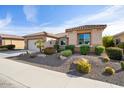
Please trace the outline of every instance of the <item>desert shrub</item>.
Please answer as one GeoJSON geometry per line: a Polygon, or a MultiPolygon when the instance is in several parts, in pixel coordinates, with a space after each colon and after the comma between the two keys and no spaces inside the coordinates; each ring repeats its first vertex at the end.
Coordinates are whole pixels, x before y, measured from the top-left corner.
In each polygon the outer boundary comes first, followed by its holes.
{"type": "Polygon", "coordinates": [[[75,45],[69,45],[65,46],[66,51],[67,50],[71,50],[72,52],[73,53],[74,53],[75,45]]]}
{"type": "Polygon", "coordinates": [[[70,50],[65,50],[61,52],[61,55],[65,57],[68,57],[72,55],[72,51],[70,50]]]}
{"type": "Polygon", "coordinates": [[[44,54],[50,55],[55,53],[57,51],[52,47],[48,47],[44,49],[44,54]]]}
{"type": "Polygon", "coordinates": [[[85,73],[89,73],[91,70],[91,64],[89,64],[88,60],[84,59],[78,59],[76,63],[76,67],[79,72],[85,73]]]}
{"type": "Polygon", "coordinates": [[[121,60],[123,56],[123,50],[119,48],[115,47],[110,47],[106,49],[107,54],[109,57],[109,58],[117,60],[121,60]]]}
{"type": "Polygon", "coordinates": [[[12,44],[10,45],[5,45],[5,49],[6,48],[9,50],[13,50],[15,47],[16,46],[12,44]]]}
{"type": "Polygon", "coordinates": [[[4,46],[0,46],[1,49],[6,47],[4,46]]]}
{"type": "Polygon", "coordinates": [[[121,61],[120,63],[121,65],[121,67],[124,71],[124,61],[121,61]]]}
{"type": "Polygon", "coordinates": [[[90,46],[88,45],[84,45],[80,46],[80,52],[82,55],[86,55],[90,50],[90,46]]]}
{"type": "Polygon", "coordinates": [[[113,36],[104,36],[103,39],[103,45],[106,47],[113,47],[114,45],[114,41],[113,36]]]}
{"type": "Polygon", "coordinates": [[[13,50],[15,47],[15,45],[11,44],[9,45],[0,46],[1,49],[5,49],[5,48],[9,50],[13,50]]]}
{"type": "Polygon", "coordinates": [[[120,49],[121,48],[124,49],[124,42],[122,42],[117,45],[120,49]]]}
{"type": "Polygon", "coordinates": [[[59,52],[60,46],[57,44],[55,44],[54,47],[55,48],[57,52],[59,52]]]}
{"type": "Polygon", "coordinates": [[[106,56],[107,57],[102,57],[103,62],[107,63],[108,62],[110,61],[110,58],[106,56]]]}
{"type": "Polygon", "coordinates": [[[95,52],[97,55],[101,55],[105,50],[105,47],[103,46],[96,46],[95,48],[95,52]]]}
{"type": "Polygon", "coordinates": [[[58,52],[64,51],[65,49],[64,48],[60,48],[59,47],[58,52]]]}
{"type": "Polygon", "coordinates": [[[115,72],[114,68],[110,67],[105,67],[104,72],[104,73],[112,75],[116,74],[115,73],[115,72]]]}

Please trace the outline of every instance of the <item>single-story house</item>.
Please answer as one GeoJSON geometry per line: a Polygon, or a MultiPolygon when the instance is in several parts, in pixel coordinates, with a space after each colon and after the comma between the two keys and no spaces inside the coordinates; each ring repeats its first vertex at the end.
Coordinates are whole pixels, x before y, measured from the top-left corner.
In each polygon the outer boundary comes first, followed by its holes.
{"type": "Polygon", "coordinates": [[[44,40],[45,42],[44,47],[53,47],[55,45],[56,41],[58,38],[56,35],[50,33],[44,32],[40,32],[36,33],[27,35],[24,36],[25,40],[25,49],[31,50],[34,51],[38,51],[40,50],[36,47],[35,42],[38,40],[44,40]]]}
{"type": "Polygon", "coordinates": [[[122,32],[117,34],[113,36],[115,41],[115,43],[116,45],[120,43],[120,42],[124,42],[124,31],[122,32]]]}
{"type": "Polygon", "coordinates": [[[82,44],[88,44],[92,46],[98,45],[102,45],[102,33],[107,26],[108,25],[83,25],[85,26],[81,26],[68,29],[65,30],[65,33],[52,34],[50,33],[42,32],[31,34],[24,36],[25,40],[25,48],[31,50],[38,51],[40,50],[36,47],[35,42],[40,39],[42,39],[46,41],[44,45],[46,46],[44,47],[53,47],[55,44],[57,40],[58,42],[58,44],[62,47],[64,47],[66,45],[74,45],[78,47],[82,44]]]}
{"type": "Polygon", "coordinates": [[[13,44],[15,45],[15,49],[24,49],[24,38],[21,36],[12,35],[6,34],[0,34],[0,46],[4,45],[8,45],[13,44]]]}

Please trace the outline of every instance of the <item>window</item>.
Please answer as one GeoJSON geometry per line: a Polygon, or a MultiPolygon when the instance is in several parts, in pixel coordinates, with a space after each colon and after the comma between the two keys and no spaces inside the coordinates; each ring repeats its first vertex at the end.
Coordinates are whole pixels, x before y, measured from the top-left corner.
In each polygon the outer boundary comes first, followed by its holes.
{"type": "Polygon", "coordinates": [[[79,34],[78,37],[78,44],[90,44],[90,40],[91,36],[90,33],[87,33],[83,34],[79,34]]]}
{"type": "Polygon", "coordinates": [[[116,40],[116,45],[120,43],[120,38],[119,38],[117,39],[116,40]]]}
{"type": "Polygon", "coordinates": [[[61,41],[61,45],[66,45],[66,42],[65,41],[61,41]]]}
{"type": "Polygon", "coordinates": [[[52,44],[52,41],[50,41],[50,44],[52,44]]]}

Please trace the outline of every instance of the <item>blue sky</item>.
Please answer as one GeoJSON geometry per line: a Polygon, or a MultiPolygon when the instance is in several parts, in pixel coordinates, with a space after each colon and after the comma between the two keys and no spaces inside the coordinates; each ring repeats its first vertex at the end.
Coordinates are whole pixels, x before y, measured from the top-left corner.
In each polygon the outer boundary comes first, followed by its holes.
{"type": "Polygon", "coordinates": [[[0,9],[0,33],[14,34],[19,35],[23,35],[38,32],[44,31],[52,33],[55,33],[64,32],[66,28],[89,24],[107,24],[108,26],[105,30],[103,34],[106,35],[110,34],[110,35],[118,33],[122,31],[124,31],[123,29],[124,29],[124,6],[107,6],[89,5],[75,6],[77,5],[69,6],[56,6],[52,5],[48,6],[44,5],[38,6],[12,6],[14,5],[8,6],[2,6],[1,4],[0,9]]]}

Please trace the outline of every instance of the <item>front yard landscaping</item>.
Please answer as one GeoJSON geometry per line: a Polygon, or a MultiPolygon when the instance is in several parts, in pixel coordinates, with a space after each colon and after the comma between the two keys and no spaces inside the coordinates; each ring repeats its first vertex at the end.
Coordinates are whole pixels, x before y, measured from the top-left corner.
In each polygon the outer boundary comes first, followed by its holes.
{"type": "Polygon", "coordinates": [[[76,49],[75,45],[68,45],[64,47],[66,48],[60,48],[60,46],[58,45],[53,46],[55,47],[50,47],[44,48],[41,41],[38,41],[37,44],[38,49],[39,47],[40,53],[32,53],[29,51],[28,51],[24,54],[22,54],[18,56],[9,58],[10,59],[15,60],[18,62],[20,62],[36,66],[60,72],[65,73],[69,76],[83,77],[97,80],[114,84],[122,86],[124,86],[124,68],[123,51],[124,49],[113,45],[113,41],[112,41],[111,37],[104,37],[103,43],[104,41],[104,46],[100,45],[93,46],[93,47],[89,45],[81,45],[79,48],[78,54],[75,49],[76,49]],[[110,40],[105,40],[108,39],[110,40]],[[105,42],[108,41],[110,42],[105,42]]]}
{"type": "Polygon", "coordinates": [[[58,54],[55,54],[44,56],[41,54],[35,54],[36,56],[32,58],[27,54],[22,55],[14,57],[8,58],[14,60],[18,62],[22,62],[23,63],[32,65],[44,68],[51,70],[57,71],[59,72],[66,73],[68,76],[73,75],[78,77],[82,77],[98,80],[100,81],[112,83],[117,85],[124,86],[124,70],[121,69],[120,61],[114,60],[110,60],[110,62],[103,62],[103,59],[101,59],[101,56],[99,56],[93,53],[91,53],[87,55],[74,54],[66,59],[63,59],[63,60],[58,57],[58,54]],[[91,69],[89,73],[88,74],[86,73],[81,73],[76,69],[76,65],[74,64],[75,60],[79,59],[83,59],[81,58],[87,59],[91,65],[91,69]],[[114,68],[115,72],[115,74],[111,75],[110,74],[106,74],[104,71],[106,67],[110,67],[114,68]]]}

